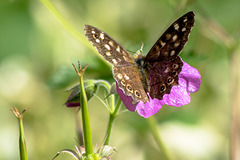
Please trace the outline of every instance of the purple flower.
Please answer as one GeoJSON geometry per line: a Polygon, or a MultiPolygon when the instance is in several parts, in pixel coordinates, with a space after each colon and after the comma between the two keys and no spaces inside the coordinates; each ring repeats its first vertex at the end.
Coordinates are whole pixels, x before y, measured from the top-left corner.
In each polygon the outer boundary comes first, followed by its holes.
{"type": "Polygon", "coordinates": [[[166,105],[178,107],[189,103],[191,99],[190,97],[190,93],[198,91],[200,87],[201,81],[201,76],[197,69],[196,69],[192,67],[188,64],[184,62],[183,61],[183,65],[182,70],[179,75],[178,85],[172,87],[170,94],[166,94],[164,95],[162,100],[154,99],[152,99],[149,95],[149,101],[144,104],[141,100],[137,104],[132,104],[133,100],[131,96],[126,96],[122,90],[118,87],[117,83],[116,82],[117,87],[117,91],[121,99],[129,111],[133,111],[131,112],[137,111],[139,115],[140,115],[146,118],[153,115],[159,111],[165,103],[166,105]]]}

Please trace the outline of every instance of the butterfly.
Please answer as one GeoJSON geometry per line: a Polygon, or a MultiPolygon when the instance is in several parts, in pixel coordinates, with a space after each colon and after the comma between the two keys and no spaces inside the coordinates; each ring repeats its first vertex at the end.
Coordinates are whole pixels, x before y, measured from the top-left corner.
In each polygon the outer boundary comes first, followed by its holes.
{"type": "Polygon", "coordinates": [[[88,39],[103,57],[108,62],[113,65],[113,78],[118,82],[118,87],[124,91],[125,95],[131,96],[133,99],[133,103],[137,103],[139,101],[143,101],[145,104],[149,99],[149,95],[153,100],[154,98],[162,100],[164,94],[170,94],[171,89],[174,85],[178,85],[178,76],[182,69],[183,63],[180,57],[178,56],[181,51],[188,40],[189,35],[192,28],[194,24],[194,13],[190,11],[178,19],[173,23],[170,26],[160,37],[150,50],[146,56],[138,53],[133,56],[129,52],[113,39],[108,35],[104,32],[94,27],[89,25],[85,25],[85,34],[88,39]]]}

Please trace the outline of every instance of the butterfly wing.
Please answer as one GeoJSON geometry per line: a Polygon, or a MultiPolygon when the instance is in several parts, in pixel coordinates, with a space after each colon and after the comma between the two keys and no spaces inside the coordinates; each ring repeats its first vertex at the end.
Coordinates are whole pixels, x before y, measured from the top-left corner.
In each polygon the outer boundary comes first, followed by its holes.
{"type": "Polygon", "coordinates": [[[94,27],[89,25],[85,25],[85,34],[88,39],[103,57],[106,60],[110,63],[115,66],[126,66],[133,65],[134,63],[133,57],[120,45],[114,40],[104,32],[94,27]]]}
{"type": "Polygon", "coordinates": [[[137,67],[135,66],[128,66],[126,67],[114,67],[113,70],[113,75],[115,79],[118,83],[119,88],[123,89],[125,95],[129,95],[132,96],[133,100],[133,103],[135,103],[139,101],[139,100],[144,102],[144,103],[148,101],[148,97],[144,89],[142,84],[141,75],[137,67]]]}
{"type": "Polygon", "coordinates": [[[149,52],[148,53],[145,59],[146,62],[153,61],[165,60],[169,60],[177,56],[183,48],[187,41],[191,30],[194,24],[194,14],[192,11],[187,13],[175,21],[162,35],[153,46],[149,52]]]}
{"type": "Polygon", "coordinates": [[[164,94],[170,94],[170,92],[172,88],[174,85],[178,85],[178,76],[182,69],[183,62],[182,62],[180,57],[178,55],[176,58],[170,61],[151,62],[146,68],[146,71],[148,79],[148,87],[151,98],[156,98],[160,100],[162,100],[164,94]]]}
{"type": "Polygon", "coordinates": [[[149,83],[149,87],[148,87],[150,94],[151,98],[162,99],[164,94],[169,94],[173,86],[178,84],[178,76],[182,69],[183,62],[182,62],[180,57],[178,56],[181,51],[188,40],[189,35],[192,28],[194,24],[194,12],[188,12],[173,23],[163,34],[154,45],[149,52],[145,58],[145,68],[147,75],[149,83]]]}
{"type": "Polygon", "coordinates": [[[119,88],[123,90],[126,95],[131,95],[134,101],[135,102],[136,102],[140,100],[145,102],[148,101],[148,97],[143,87],[141,80],[141,76],[140,72],[137,67],[132,56],[121,46],[114,40],[104,32],[96,28],[89,25],[85,25],[85,34],[88,39],[103,57],[106,60],[113,65],[114,65],[113,70],[113,74],[115,79],[118,83],[119,88]]]}

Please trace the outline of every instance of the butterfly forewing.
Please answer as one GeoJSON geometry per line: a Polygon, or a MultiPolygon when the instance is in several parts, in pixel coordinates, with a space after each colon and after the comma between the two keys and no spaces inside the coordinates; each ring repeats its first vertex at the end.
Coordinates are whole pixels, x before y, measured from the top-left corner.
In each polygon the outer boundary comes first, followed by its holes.
{"type": "Polygon", "coordinates": [[[132,57],[125,49],[109,36],[104,32],[96,28],[89,25],[85,25],[85,34],[88,39],[98,51],[107,61],[115,66],[124,66],[133,65],[134,63],[134,61],[132,57]]]}
{"type": "Polygon", "coordinates": [[[151,49],[147,55],[145,59],[145,62],[154,61],[169,60],[177,56],[181,51],[188,40],[189,35],[192,28],[194,24],[194,14],[192,11],[187,13],[174,22],[162,35],[157,41],[151,49]]]}

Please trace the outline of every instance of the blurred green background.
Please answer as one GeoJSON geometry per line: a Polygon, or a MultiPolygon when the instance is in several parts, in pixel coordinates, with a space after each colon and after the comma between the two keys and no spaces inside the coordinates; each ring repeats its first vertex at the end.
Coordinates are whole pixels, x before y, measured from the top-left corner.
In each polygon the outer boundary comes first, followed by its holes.
{"type": "MultiPolygon", "coordinates": [[[[178,108],[165,105],[155,116],[157,118],[159,132],[168,150],[177,160],[228,160],[230,155],[231,97],[231,69],[231,55],[234,49],[239,56],[239,49],[234,48],[239,41],[240,33],[240,0],[194,0],[190,1],[182,0],[102,0],[98,1],[90,0],[51,0],[53,4],[65,19],[83,35],[84,24],[90,24],[103,30],[129,50],[134,51],[138,50],[143,42],[145,55],[165,29],[176,19],[192,9],[196,15],[196,22],[191,34],[189,41],[181,54],[183,60],[199,70],[202,76],[202,83],[199,91],[190,95],[192,99],[190,104],[178,108]]],[[[76,133],[75,109],[66,108],[64,104],[69,94],[65,90],[77,83],[77,77],[71,64],[80,60],[82,64],[89,64],[84,78],[104,79],[113,82],[110,68],[97,55],[94,51],[79,41],[62,26],[53,15],[40,1],[32,0],[1,0],[0,5],[0,160],[7,160],[19,159],[18,142],[18,125],[17,120],[9,109],[16,107],[21,111],[26,107],[30,108],[24,115],[24,126],[29,158],[35,160],[52,159],[59,150],[67,148],[74,149],[76,133]]],[[[115,121],[111,142],[118,152],[113,154],[112,159],[130,160],[152,160],[161,159],[161,154],[150,132],[145,119],[132,112],[124,112],[115,121]]],[[[94,144],[102,145],[104,138],[109,115],[107,110],[95,96],[89,103],[90,117],[94,144]]],[[[98,94],[102,96],[101,87],[98,94]]],[[[240,88],[235,88],[236,93],[240,88]]]]}

